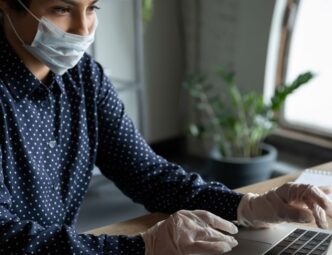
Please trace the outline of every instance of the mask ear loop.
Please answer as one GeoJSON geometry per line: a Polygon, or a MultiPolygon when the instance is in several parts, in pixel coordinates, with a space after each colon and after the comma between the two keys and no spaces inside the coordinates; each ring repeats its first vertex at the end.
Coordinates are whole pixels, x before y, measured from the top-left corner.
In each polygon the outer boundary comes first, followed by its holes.
{"type": "Polygon", "coordinates": [[[20,36],[17,31],[14,25],[13,24],[11,19],[7,13],[6,12],[6,16],[9,22],[9,23],[17,37],[21,42],[24,46],[25,44],[25,43],[20,36]]]}
{"type": "MultiPolygon", "coordinates": [[[[9,23],[17,37],[21,42],[24,46],[25,44],[25,43],[20,36],[17,31],[11,19],[7,13],[6,14],[7,18],[9,22],[9,23]]],[[[41,21],[35,14],[30,11],[27,7],[21,0],[17,0],[26,11],[38,21],[40,22],[41,21]]]]}
{"type": "Polygon", "coordinates": [[[17,0],[26,11],[38,21],[40,22],[41,21],[40,18],[39,18],[32,12],[31,11],[21,0],[17,0]]]}

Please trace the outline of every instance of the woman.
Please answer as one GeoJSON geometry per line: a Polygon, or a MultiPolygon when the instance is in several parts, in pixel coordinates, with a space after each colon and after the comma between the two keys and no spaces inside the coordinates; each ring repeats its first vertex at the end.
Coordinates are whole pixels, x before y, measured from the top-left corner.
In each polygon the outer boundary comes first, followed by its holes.
{"type": "Polygon", "coordinates": [[[3,16],[0,41],[0,229],[0,254],[196,254],[200,253],[219,254],[230,250],[238,244],[235,239],[216,230],[223,230],[232,234],[237,233],[237,227],[229,221],[236,221],[243,226],[264,227],[273,222],[290,221],[308,222],[314,219],[319,226],[326,227],[326,213],[332,217],[332,205],[322,190],[308,185],[287,184],[264,195],[249,194],[245,195],[231,191],[221,183],[205,181],[196,173],[187,173],[179,166],[169,162],[154,153],[137,131],[125,113],[124,107],[100,65],[84,53],[93,41],[98,24],[96,12],[98,1],[86,0],[0,0],[0,9],[3,16]],[[141,203],[150,211],[157,211],[173,214],[169,218],[137,236],[114,236],[106,235],[96,236],[76,233],[74,227],[78,211],[89,184],[93,167],[95,163],[106,177],[114,181],[123,192],[137,202],[141,203]]]}

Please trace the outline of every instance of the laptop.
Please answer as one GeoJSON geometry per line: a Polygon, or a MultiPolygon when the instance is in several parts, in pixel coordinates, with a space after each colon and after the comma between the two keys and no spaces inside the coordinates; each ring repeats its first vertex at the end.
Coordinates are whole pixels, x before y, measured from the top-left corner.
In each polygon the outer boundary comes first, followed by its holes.
{"type": "Polygon", "coordinates": [[[239,255],[275,255],[279,254],[284,255],[294,254],[299,255],[332,255],[332,231],[315,228],[303,227],[304,228],[288,223],[284,223],[280,224],[277,224],[267,229],[254,229],[239,227],[239,232],[234,236],[239,244],[231,251],[224,254],[239,255]]]}

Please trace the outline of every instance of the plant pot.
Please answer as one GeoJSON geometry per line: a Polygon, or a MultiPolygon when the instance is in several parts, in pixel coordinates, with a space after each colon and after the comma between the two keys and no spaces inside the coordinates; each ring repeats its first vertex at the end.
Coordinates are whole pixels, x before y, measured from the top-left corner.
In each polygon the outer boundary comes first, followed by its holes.
{"type": "Polygon", "coordinates": [[[232,189],[266,180],[271,176],[273,163],[276,161],[277,155],[277,151],[272,145],[263,144],[262,147],[263,155],[258,157],[250,158],[223,158],[219,157],[215,150],[211,153],[211,157],[209,161],[207,171],[208,176],[215,180],[223,183],[227,186],[232,189]]]}

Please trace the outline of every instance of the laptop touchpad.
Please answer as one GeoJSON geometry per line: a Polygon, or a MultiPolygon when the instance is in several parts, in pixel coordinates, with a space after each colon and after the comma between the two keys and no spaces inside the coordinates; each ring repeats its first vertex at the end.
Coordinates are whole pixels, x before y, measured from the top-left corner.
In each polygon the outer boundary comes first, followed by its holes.
{"type": "Polygon", "coordinates": [[[239,233],[234,236],[239,242],[239,243],[243,240],[255,241],[261,243],[274,244],[286,236],[294,230],[295,228],[294,226],[279,224],[278,225],[274,225],[269,228],[265,229],[259,229],[243,228],[239,228],[239,233]]]}
{"type": "Polygon", "coordinates": [[[255,254],[262,254],[266,251],[271,247],[271,245],[264,243],[256,241],[248,240],[238,240],[239,244],[239,245],[234,248],[233,249],[231,252],[225,253],[226,254],[242,255],[255,254]]]}

